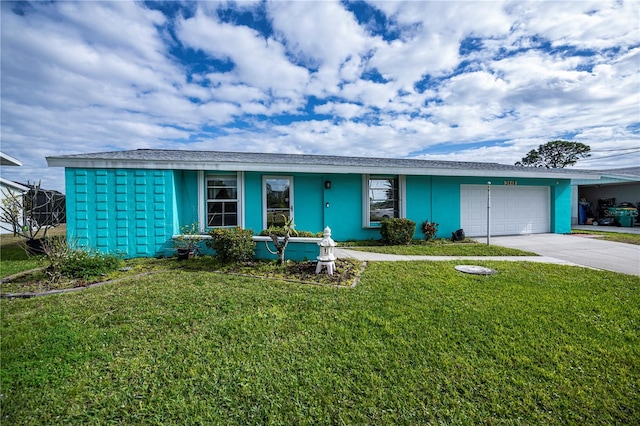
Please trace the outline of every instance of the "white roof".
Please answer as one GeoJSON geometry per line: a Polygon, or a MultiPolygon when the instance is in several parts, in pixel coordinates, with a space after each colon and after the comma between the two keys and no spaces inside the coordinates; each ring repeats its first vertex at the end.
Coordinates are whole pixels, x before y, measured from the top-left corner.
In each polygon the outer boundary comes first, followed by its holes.
{"type": "Polygon", "coordinates": [[[22,162],[2,152],[0,152],[0,165],[3,166],[22,166],[22,162]]]}
{"type": "Polygon", "coordinates": [[[6,187],[11,189],[13,190],[24,191],[28,191],[30,188],[24,185],[8,180],[4,178],[0,177],[0,184],[2,187],[6,187]]]}

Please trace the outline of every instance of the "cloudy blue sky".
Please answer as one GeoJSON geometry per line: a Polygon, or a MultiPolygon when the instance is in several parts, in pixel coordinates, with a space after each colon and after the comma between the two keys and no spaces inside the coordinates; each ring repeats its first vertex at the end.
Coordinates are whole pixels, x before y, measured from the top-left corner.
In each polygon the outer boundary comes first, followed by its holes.
{"type": "Polygon", "coordinates": [[[3,168],[2,177],[23,182],[41,179],[46,188],[63,190],[63,169],[46,167],[45,156],[141,148],[274,152],[498,162],[512,165],[532,149],[557,138],[590,144],[594,156],[578,164],[582,169],[640,166],[640,1],[563,1],[484,1],[406,1],[342,2],[338,1],[136,2],[121,1],[1,3],[1,150],[25,163],[22,168],[3,168]]]}

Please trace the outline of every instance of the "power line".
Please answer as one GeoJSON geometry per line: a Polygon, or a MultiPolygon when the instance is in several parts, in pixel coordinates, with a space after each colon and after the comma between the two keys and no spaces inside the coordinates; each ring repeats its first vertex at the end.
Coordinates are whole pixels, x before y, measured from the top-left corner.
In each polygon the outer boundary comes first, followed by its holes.
{"type": "Polygon", "coordinates": [[[589,158],[581,160],[581,162],[585,162],[610,158],[622,156],[636,153],[636,152],[640,153],[640,148],[636,148],[635,147],[636,151],[627,152],[619,154],[617,154],[606,156],[591,158],[589,158]]]}
{"type": "Polygon", "coordinates": [[[636,147],[632,148],[626,148],[610,149],[594,150],[589,151],[591,152],[608,152],[623,151],[627,151],[636,150],[640,149],[640,147],[636,147]]]}

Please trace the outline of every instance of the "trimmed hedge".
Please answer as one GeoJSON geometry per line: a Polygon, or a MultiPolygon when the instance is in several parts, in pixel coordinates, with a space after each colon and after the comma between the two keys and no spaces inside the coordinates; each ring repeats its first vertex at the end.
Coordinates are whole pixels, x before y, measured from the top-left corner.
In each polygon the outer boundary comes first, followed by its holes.
{"type": "Polygon", "coordinates": [[[256,245],[252,238],[253,234],[252,230],[235,227],[233,228],[215,228],[210,230],[209,234],[212,238],[206,241],[206,245],[215,251],[215,256],[219,258],[223,263],[250,261],[254,258],[256,245]]]}
{"type": "Polygon", "coordinates": [[[407,245],[412,241],[415,231],[416,223],[412,220],[401,218],[390,218],[381,220],[381,226],[380,230],[382,243],[386,245],[407,245]]]}
{"type": "MultiPolygon", "coordinates": [[[[272,233],[280,237],[284,237],[286,233],[285,227],[280,226],[272,226],[268,228],[261,231],[260,236],[270,236],[272,233]]],[[[293,230],[290,232],[290,236],[295,237],[323,237],[323,232],[314,233],[309,231],[303,231],[293,230]]]]}

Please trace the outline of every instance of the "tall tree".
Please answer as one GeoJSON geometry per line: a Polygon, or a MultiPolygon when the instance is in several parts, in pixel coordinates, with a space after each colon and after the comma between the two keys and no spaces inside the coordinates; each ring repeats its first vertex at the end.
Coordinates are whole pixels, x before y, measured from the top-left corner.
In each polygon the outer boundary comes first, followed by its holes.
{"type": "Polygon", "coordinates": [[[581,143],[561,140],[555,140],[539,146],[537,150],[531,150],[522,160],[515,163],[516,166],[521,166],[545,168],[563,168],[567,166],[573,165],[581,158],[586,158],[590,156],[590,146],[581,143]]]}

